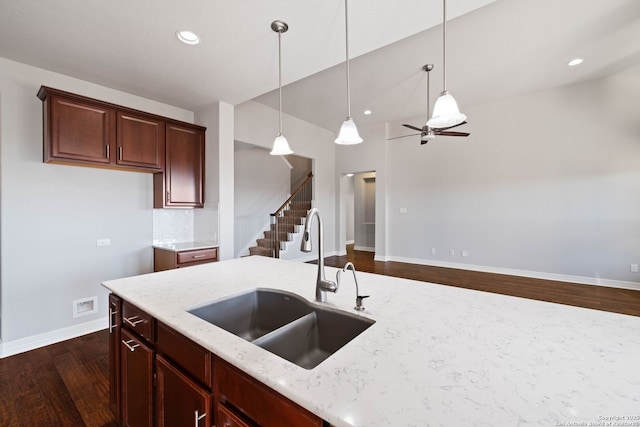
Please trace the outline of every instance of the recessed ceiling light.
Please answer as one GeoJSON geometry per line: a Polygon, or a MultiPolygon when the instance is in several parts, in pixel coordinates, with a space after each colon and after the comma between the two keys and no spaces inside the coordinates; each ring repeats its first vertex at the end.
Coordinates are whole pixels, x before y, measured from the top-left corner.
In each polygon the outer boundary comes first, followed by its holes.
{"type": "Polygon", "coordinates": [[[352,177],[355,175],[352,173],[347,173],[346,176],[348,177],[352,177]]]}
{"type": "Polygon", "coordinates": [[[575,58],[568,62],[568,66],[576,66],[582,63],[583,61],[583,59],[581,58],[575,58]]]}
{"type": "Polygon", "coordinates": [[[186,44],[193,45],[199,44],[200,40],[199,36],[193,32],[192,31],[184,30],[180,30],[176,32],[176,36],[181,42],[186,44]]]}
{"type": "Polygon", "coordinates": [[[365,110],[364,113],[364,115],[371,115],[372,113],[372,111],[370,110],[365,110]]]}

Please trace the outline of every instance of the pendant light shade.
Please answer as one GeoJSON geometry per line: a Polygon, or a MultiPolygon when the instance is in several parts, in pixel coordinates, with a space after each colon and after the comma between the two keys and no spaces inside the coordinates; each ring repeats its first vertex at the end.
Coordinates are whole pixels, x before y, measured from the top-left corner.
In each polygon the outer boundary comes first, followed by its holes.
{"type": "Polygon", "coordinates": [[[293,151],[289,148],[288,142],[286,138],[283,134],[279,134],[275,139],[273,145],[272,151],[269,153],[272,155],[284,155],[293,154],[293,151]]]}
{"type": "Polygon", "coordinates": [[[428,126],[435,129],[449,127],[457,125],[466,120],[466,116],[460,112],[456,102],[452,95],[446,90],[446,0],[443,0],[443,89],[434,106],[433,116],[427,122],[428,126]]]}
{"type": "Polygon", "coordinates": [[[278,34],[278,49],[279,71],[279,133],[274,141],[272,150],[269,154],[274,155],[284,155],[293,154],[293,152],[290,148],[287,140],[282,131],[282,70],[281,39],[281,35],[288,30],[288,25],[282,21],[273,21],[271,25],[271,29],[278,34]]]}
{"type": "Polygon", "coordinates": [[[347,89],[347,116],[340,129],[339,135],[335,140],[335,144],[346,145],[354,145],[363,142],[363,140],[359,135],[355,123],[351,117],[350,104],[350,80],[349,57],[349,46],[348,23],[348,0],[345,0],[345,31],[346,35],[345,39],[346,51],[346,67],[347,89]]]}
{"type": "Polygon", "coordinates": [[[340,131],[338,137],[335,141],[335,143],[343,145],[352,145],[357,144],[363,142],[363,139],[359,136],[357,128],[352,118],[348,116],[341,126],[340,131]]]}

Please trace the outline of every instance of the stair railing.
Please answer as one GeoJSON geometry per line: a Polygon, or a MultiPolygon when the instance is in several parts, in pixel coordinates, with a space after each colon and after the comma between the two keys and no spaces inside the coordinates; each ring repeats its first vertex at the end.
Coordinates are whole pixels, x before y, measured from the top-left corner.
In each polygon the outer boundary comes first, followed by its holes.
{"type": "Polygon", "coordinates": [[[312,181],[313,175],[310,171],[304,181],[293,191],[291,195],[275,212],[271,214],[270,241],[271,256],[275,258],[279,258],[282,241],[287,241],[287,233],[293,233],[299,219],[296,215],[286,214],[290,211],[310,209],[310,205],[312,196],[312,181]]]}

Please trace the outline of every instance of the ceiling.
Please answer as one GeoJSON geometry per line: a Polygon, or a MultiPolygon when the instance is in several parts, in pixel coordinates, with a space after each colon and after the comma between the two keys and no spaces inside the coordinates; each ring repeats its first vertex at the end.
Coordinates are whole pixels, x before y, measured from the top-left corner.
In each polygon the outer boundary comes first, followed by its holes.
{"type": "MultiPolygon", "coordinates": [[[[0,56],[194,111],[221,100],[234,105],[253,99],[277,109],[277,35],[269,28],[273,19],[285,20],[291,28],[282,36],[284,111],[325,128],[337,130],[346,114],[343,0],[135,0],[88,1],[84,0],[0,0],[0,56]],[[174,37],[177,29],[189,29],[199,34],[203,42],[196,46],[183,45],[174,37]]],[[[448,0],[448,88],[462,107],[499,98],[595,78],[640,64],[640,0],[448,0]],[[568,68],[566,62],[577,55],[586,60],[580,67],[568,68]]],[[[425,115],[425,77],[421,67],[428,62],[436,65],[431,77],[432,103],[442,86],[442,3],[438,0],[353,0],[349,3],[352,99],[352,114],[359,126],[425,115]],[[371,116],[362,116],[364,108],[374,111],[371,116]]]]}

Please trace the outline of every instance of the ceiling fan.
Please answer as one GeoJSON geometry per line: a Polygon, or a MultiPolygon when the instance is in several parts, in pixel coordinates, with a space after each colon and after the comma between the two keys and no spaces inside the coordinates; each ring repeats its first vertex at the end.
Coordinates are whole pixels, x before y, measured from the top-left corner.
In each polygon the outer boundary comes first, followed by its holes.
{"type": "MultiPolygon", "coordinates": [[[[448,130],[467,123],[464,120],[463,122],[450,127],[440,128],[432,128],[425,124],[424,126],[420,128],[409,124],[402,124],[406,127],[420,132],[419,134],[415,134],[407,135],[389,139],[394,139],[412,136],[420,135],[421,139],[421,145],[425,144],[429,141],[433,139],[438,135],[445,136],[449,136],[466,137],[470,135],[469,133],[465,132],[450,131],[448,130]]],[[[429,96],[429,81],[430,71],[434,68],[434,64],[427,64],[422,68],[427,74],[427,121],[430,117],[429,96]]]]}

